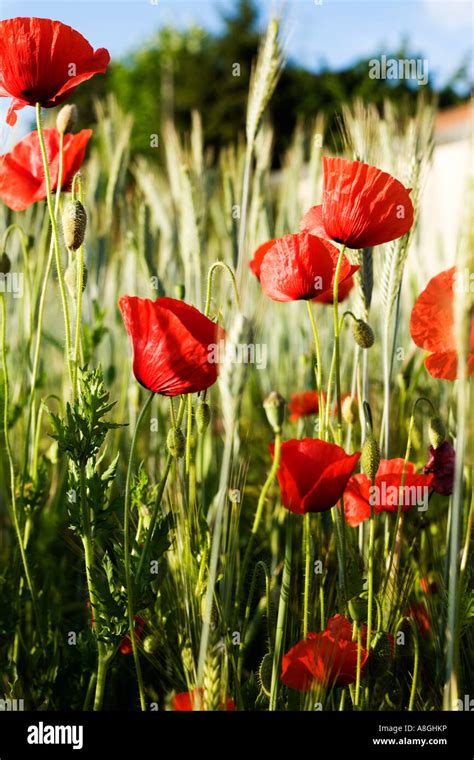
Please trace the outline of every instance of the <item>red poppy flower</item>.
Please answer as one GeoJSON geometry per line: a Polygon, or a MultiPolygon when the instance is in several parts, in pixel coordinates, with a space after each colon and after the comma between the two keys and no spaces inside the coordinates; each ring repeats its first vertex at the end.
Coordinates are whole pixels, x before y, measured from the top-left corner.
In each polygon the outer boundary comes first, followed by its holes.
{"type": "MultiPolygon", "coordinates": [[[[0,198],[11,210],[18,211],[27,209],[32,203],[46,199],[46,187],[38,133],[34,130],[15,146],[11,152],[0,157],[0,198]]],[[[66,134],[64,138],[63,159],[63,175],[62,190],[69,190],[74,176],[79,170],[84,160],[87,145],[92,135],[92,130],[87,129],[75,134],[66,134]]],[[[55,129],[46,129],[44,133],[45,142],[51,178],[52,190],[57,190],[59,167],[59,132],[55,129]]]]}
{"type": "MultiPolygon", "coordinates": [[[[134,616],[135,627],[134,630],[135,637],[137,641],[141,640],[144,628],[145,628],[146,622],[141,616],[134,616]]],[[[120,645],[119,650],[121,654],[131,654],[133,650],[132,642],[128,634],[122,640],[120,645]]]]}
{"type": "MultiPolygon", "coordinates": [[[[260,280],[263,292],[273,300],[282,302],[298,300],[316,300],[332,292],[337,259],[339,251],[328,242],[304,232],[284,236],[275,242],[264,255],[260,268],[260,280]]],[[[340,272],[339,282],[345,282],[359,268],[351,265],[345,257],[340,272]]]]}
{"type": "MultiPolygon", "coordinates": [[[[326,630],[329,631],[334,638],[340,638],[349,641],[353,641],[353,626],[352,622],[340,614],[337,614],[328,620],[326,630]]],[[[394,657],[395,645],[394,635],[390,633],[385,633],[389,643],[391,656],[394,657]]],[[[361,642],[363,647],[366,647],[367,625],[361,623],[361,642]]]]}
{"type": "MultiPolygon", "coordinates": [[[[412,312],[410,323],[410,329],[411,335],[416,345],[431,353],[425,360],[425,367],[432,376],[440,379],[455,380],[457,376],[457,352],[454,325],[454,293],[453,286],[457,268],[454,267],[440,273],[431,279],[423,292],[419,295],[412,312]]],[[[474,375],[474,317],[471,317],[470,351],[468,358],[468,375],[474,375]]]]}
{"type": "MultiPolygon", "coordinates": [[[[399,501],[401,501],[403,512],[423,503],[426,488],[432,485],[433,475],[416,474],[414,464],[408,461],[404,481],[404,488],[400,498],[400,488],[402,480],[404,461],[401,457],[388,460],[381,460],[375,481],[376,490],[373,495],[375,513],[388,512],[397,512],[399,501]]],[[[365,474],[361,473],[350,478],[344,493],[344,509],[346,521],[351,527],[355,527],[370,517],[371,511],[370,502],[372,491],[372,482],[365,474]]]]}
{"type": "MultiPolygon", "coordinates": [[[[288,407],[291,413],[288,421],[294,422],[303,417],[319,413],[319,408],[318,395],[317,391],[306,391],[304,392],[296,393],[292,394],[288,407]]],[[[327,396],[323,391],[323,399],[327,396]]]]}
{"type": "MultiPolygon", "coordinates": [[[[196,696],[203,693],[202,690],[196,689],[192,692],[185,692],[176,694],[172,700],[173,709],[176,711],[191,711],[195,708],[196,696]]],[[[235,711],[235,705],[232,698],[228,697],[226,701],[226,705],[222,707],[222,711],[235,711]]]]}
{"type": "Polygon", "coordinates": [[[434,477],[431,486],[434,491],[443,495],[448,495],[452,494],[454,481],[455,467],[455,451],[448,441],[444,441],[440,446],[436,448],[429,446],[430,457],[422,472],[426,474],[433,474],[434,477]]]}
{"type": "Polygon", "coordinates": [[[102,48],[95,51],[82,35],[70,27],[58,21],[31,17],[17,17],[0,22],[0,97],[13,97],[7,116],[7,124],[14,125],[17,119],[15,111],[37,103],[46,108],[57,106],[71,96],[78,85],[99,73],[105,73],[110,59],[108,51],[102,48]]]}
{"type": "Polygon", "coordinates": [[[260,280],[260,270],[263,259],[268,250],[277,242],[277,239],[272,239],[265,242],[256,249],[253,259],[249,262],[249,266],[254,275],[260,280]]]}
{"type": "MultiPolygon", "coordinates": [[[[291,440],[283,443],[281,449],[281,459],[277,474],[283,505],[292,512],[299,514],[310,512],[320,512],[328,510],[338,502],[359,459],[360,451],[348,456],[340,446],[317,439],[306,438],[299,440],[291,440]]],[[[273,457],[274,445],[270,444],[270,450],[273,457]]]]}
{"type": "MultiPolygon", "coordinates": [[[[290,688],[302,691],[310,690],[317,683],[325,687],[333,687],[346,686],[355,682],[357,671],[358,643],[352,640],[352,634],[348,639],[345,635],[345,630],[334,625],[331,630],[329,626],[323,633],[309,633],[307,639],[299,642],[282,657],[282,666],[281,681],[290,688]]],[[[365,667],[368,657],[368,651],[361,645],[361,678],[365,676],[365,667]]],[[[352,627],[349,621],[345,621],[348,625],[352,632],[352,627]]]]}
{"type": "Polygon", "coordinates": [[[431,619],[427,608],[424,602],[415,602],[410,605],[405,612],[405,615],[414,619],[417,625],[419,631],[423,638],[426,638],[430,632],[431,628],[431,619]]]}
{"type": "Polygon", "coordinates": [[[375,246],[398,238],[404,235],[411,229],[413,222],[413,206],[409,196],[409,191],[397,180],[390,175],[374,167],[364,163],[337,158],[323,158],[323,201],[322,205],[312,207],[302,219],[301,228],[313,234],[345,245],[350,248],[357,249],[375,246]]]}
{"type": "Polygon", "coordinates": [[[217,380],[218,366],[213,357],[213,350],[224,340],[225,334],[223,330],[194,307],[174,298],[163,297],[153,301],[136,297],[125,296],[120,299],[119,304],[125,325],[133,346],[133,371],[138,382],[151,391],[167,396],[173,396],[205,390],[217,380]]]}

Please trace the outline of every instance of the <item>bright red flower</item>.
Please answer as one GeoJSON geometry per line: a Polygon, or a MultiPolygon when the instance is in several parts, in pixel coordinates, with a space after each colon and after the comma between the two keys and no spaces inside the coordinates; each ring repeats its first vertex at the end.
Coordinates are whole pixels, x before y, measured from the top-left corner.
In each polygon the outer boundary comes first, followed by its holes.
{"type": "Polygon", "coordinates": [[[28,105],[34,106],[39,102],[42,107],[50,108],[60,104],[72,95],[77,86],[98,73],[105,73],[110,59],[108,51],[102,48],[95,51],[82,35],[70,27],[58,21],[31,17],[17,17],[0,22],[0,97],[13,97],[7,116],[7,123],[13,126],[16,122],[16,111],[28,105]]]}
{"type": "MultiPolygon", "coordinates": [[[[320,512],[328,510],[338,502],[359,459],[360,451],[349,456],[340,446],[317,439],[306,438],[299,440],[291,440],[283,443],[281,449],[281,459],[277,474],[283,505],[292,512],[299,514],[310,512],[320,512]]],[[[273,457],[274,445],[270,444],[270,450],[273,457]]]]}
{"type": "MultiPolygon", "coordinates": [[[[340,638],[349,641],[353,641],[353,626],[352,622],[340,614],[337,614],[328,620],[326,628],[335,638],[340,638]]],[[[385,633],[389,643],[391,656],[394,657],[395,647],[395,642],[394,635],[390,633],[385,633]]],[[[361,623],[361,642],[363,647],[366,647],[367,625],[361,623]]]]}
{"type": "MultiPolygon", "coordinates": [[[[176,694],[172,700],[173,709],[176,711],[193,711],[195,708],[196,697],[200,692],[202,697],[203,690],[196,689],[192,692],[185,692],[176,694]]],[[[228,697],[226,701],[226,705],[221,708],[224,711],[235,711],[235,705],[232,698],[228,697]]],[[[202,703],[201,708],[202,710],[202,703]]]]}
{"type": "Polygon", "coordinates": [[[345,245],[350,248],[357,249],[375,246],[398,238],[406,234],[413,226],[413,206],[409,196],[409,191],[397,180],[390,175],[368,164],[339,158],[324,157],[323,203],[310,209],[302,219],[301,228],[313,234],[345,245]]]}
{"type": "Polygon", "coordinates": [[[272,239],[265,242],[256,249],[253,259],[249,262],[249,266],[254,275],[260,280],[260,270],[263,259],[268,250],[276,243],[277,239],[272,239]]]}
{"type": "MultiPolygon", "coordinates": [[[[310,690],[317,683],[325,687],[333,687],[346,686],[355,682],[357,671],[358,643],[352,640],[352,624],[340,615],[330,620],[334,623],[331,627],[329,621],[327,630],[321,633],[309,633],[307,639],[299,642],[282,657],[282,666],[281,681],[290,688],[302,691],[310,690]],[[347,637],[346,624],[350,627],[351,634],[347,637]],[[342,618],[344,624],[340,626],[336,618],[342,618]]],[[[361,678],[365,676],[365,667],[368,657],[368,651],[361,645],[361,678]]]]}
{"type": "MultiPolygon", "coordinates": [[[[423,503],[425,489],[432,485],[433,475],[416,474],[414,463],[407,462],[402,499],[400,499],[400,489],[404,465],[404,460],[400,458],[387,460],[381,460],[375,481],[374,504],[375,513],[388,512],[397,512],[399,501],[402,501],[402,508],[403,512],[423,503]]],[[[344,511],[346,521],[351,527],[355,527],[370,517],[371,511],[370,505],[372,482],[365,474],[361,473],[351,477],[344,493],[344,511]]]]}
{"type": "MultiPolygon", "coordinates": [[[[317,391],[306,391],[292,394],[288,407],[291,413],[288,421],[294,422],[303,417],[318,413],[319,407],[318,395],[317,391]]],[[[323,399],[327,396],[323,391],[323,399]]]]}
{"type": "MultiPolygon", "coordinates": [[[[46,185],[38,133],[34,130],[16,145],[11,152],[0,157],[0,198],[11,210],[18,211],[26,209],[32,204],[46,199],[46,185]]],[[[87,129],[75,134],[66,134],[64,138],[63,159],[63,175],[62,190],[69,190],[74,176],[79,170],[84,160],[87,145],[92,135],[92,130],[87,129]]],[[[51,186],[53,191],[57,189],[59,170],[59,132],[55,129],[48,129],[44,131],[44,136],[51,178],[51,186]]]]}
{"type": "MultiPolygon", "coordinates": [[[[434,378],[453,380],[457,379],[457,351],[454,327],[454,293],[453,286],[456,273],[456,266],[440,273],[431,279],[423,292],[419,295],[412,312],[410,323],[410,331],[415,344],[431,354],[425,359],[425,367],[434,378]]],[[[468,358],[468,375],[474,375],[474,317],[471,317],[470,350],[468,358]]]]}
{"type": "MultiPolygon", "coordinates": [[[[134,616],[135,627],[134,630],[135,637],[137,641],[141,640],[146,623],[146,621],[140,616],[134,616]]],[[[132,642],[128,634],[122,639],[119,649],[121,654],[131,654],[133,650],[132,642]]]]}
{"type": "MultiPolygon", "coordinates": [[[[325,297],[331,298],[337,259],[339,251],[328,242],[304,232],[285,236],[276,240],[264,255],[260,268],[260,280],[263,292],[273,300],[283,302],[298,300],[320,300],[325,297]]],[[[359,267],[351,265],[345,257],[340,272],[339,283],[345,283],[359,267]]]]}
{"type": "Polygon", "coordinates": [[[206,317],[194,307],[174,298],[163,297],[153,301],[136,297],[125,296],[118,300],[124,323],[131,340],[133,349],[133,371],[138,382],[151,391],[167,396],[173,396],[205,390],[216,382],[218,371],[218,364],[213,358],[213,348],[218,346],[225,336],[223,329],[206,317]]]}

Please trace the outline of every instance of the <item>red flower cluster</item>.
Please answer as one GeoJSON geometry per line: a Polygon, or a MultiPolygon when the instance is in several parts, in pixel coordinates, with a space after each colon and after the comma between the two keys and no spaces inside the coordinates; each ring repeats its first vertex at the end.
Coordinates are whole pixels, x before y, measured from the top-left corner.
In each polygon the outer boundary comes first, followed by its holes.
{"type": "Polygon", "coordinates": [[[408,461],[402,491],[400,493],[404,464],[404,460],[400,458],[381,460],[375,481],[375,493],[371,492],[372,482],[364,473],[357,474],[350,478],[344,493],[344,509],[346,522],[352,527],[356,527],[371,516],[371,499],[373,500],[375,513],[388,512],[397,512],[399,503],[401,503],[403,513],[421,503],[423,498],[424,489],[432,486],[433,476],[425,474],[416,474],[414,464],[408,461]]]}
{"type": "MultiPolygon", "coordinates": [[[[197,709],[196,704],[196,697],[203,694],[202,690],[196,689],[192,692],[183,692],[175,695],[172,700],[173,709],[176,711],[190,711],[197,709]]],[[[228,697],[225,704],[220,708],[224,711],[235,711],[235,705],[232,698],[228,697]]]]}
{"type": "Polygon", "coordinates": [[[323,201],[322,205],[312,207],[305,215],[301,223],[301,229],[323,238],[344,244],[349,248],[357,249],[371,247],[385,243],[405,235],[412,228],[414,213],[408,190],[397,180],[390,175],[365,163],[337,158],[323,158],[323,201]]]}
{"type": "MultiPolygon", "coordinates": [[[[11,210],[18,211],[26,209],[32,204],[46,199],[46,184],[38,135],[35,130],[19,142],[10,153],[0,156],[0,198],[11,210]]],[[[65,134],[63,145],[63,171],[62,190],[69,190],[74,176],[79,170],[84,160],[87,145],[92,135],[92,130],[86,129],[76,134],[65,134]]],[[[51,180],[52,191],[58,190],[59,168],[59,156],[60,135],[56,129],[43,130],[51,180]]]]}
{"type": "MultiPolygon", "coordinates": [[[[457,268],[454,267],[440,273],[431,279],[423,292],[419,295],[412,312],[410,324],[411,335],[416,345],[431,353],[425,360],[425,367],[432,376],[440,379],[455,380],[458,375],[457,367],[458,361],[454,325],[454,295],[453,286],[457,268]]],[[[474,316],[471,316],[470,348],[467,368],[469,377],[474,374],[474,316]]]]}
{"type": "Polygon", "coordinates": [[[124,323],[131,340],[133,349],[133,371],[138,382],[151,391],[167,396],[173,396],[205,390],[216,382],[218,371],[218,365],[210,361],[210,351],[212,346],[217,344],[226,337],[223,329],[209,319],[195,308],[179,300],[165,297],[153,301],[124,295],[119,302],[124,323]]]}
{"type": "MultiPolygon", "coordinates": [[[[352,623],[341,615],[336,615],[329,620],[325,631],[318,633],[309,633],[307,639],[299,642],[283,656],[282,665],[281,681],[290,688],[305,691],[311,690],[316,683],[326,688],[346,686],[355,682],[357,671],[358,645],[356,641],[352,641],[352,623]]],[[[361,679],[365,674],[365,668],[368,657],[368,650],[362,644],[361,649],[361,679]]]]}
{"type": "MultiPolygon", "coordinates": [[[[322,512],[330,509],[338,502],[359,459],[360,451],[348,456],[340,446],[317,439],[304,438],[300,440],[291,440],[283,443],[281,449],[281,459],[277,474],[283,505],[292,512],[299,514],[310,512],[322,512]]],[[[270,452],[274,455],[274,445],[270,443],[270,452]]]]}
{"type": "Polygon", "coordinates": [[[38,103],[42,106],[48,108],[59,105],[73,93],[78,85],[99,73],[105,73],[110,59],[108,51],[102,48],[95,51],[82,35],[70,27],[58,21],[31,17],[18,17],[0,22],[0,97],[13,97],[7,116],[7,124],[14,125],[17,118],[15,112],[29,105],[34,106],[38,103]]]}

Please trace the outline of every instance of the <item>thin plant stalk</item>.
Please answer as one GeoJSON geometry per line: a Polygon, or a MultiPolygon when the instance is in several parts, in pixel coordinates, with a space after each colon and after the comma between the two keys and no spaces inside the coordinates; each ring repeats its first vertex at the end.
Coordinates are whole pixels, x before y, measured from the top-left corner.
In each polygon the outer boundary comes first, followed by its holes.
{"type": "Polygon", "coordinates": [[[277,621],[271,683],[269,710],[275,711],[277,706],[281,663],[285,639],[287,620],[289,594],[290,590],[292,565],[292,538],[293,516],[290,512],[287,516],[286,525],[285,556],[281,587],[277,621]]]}

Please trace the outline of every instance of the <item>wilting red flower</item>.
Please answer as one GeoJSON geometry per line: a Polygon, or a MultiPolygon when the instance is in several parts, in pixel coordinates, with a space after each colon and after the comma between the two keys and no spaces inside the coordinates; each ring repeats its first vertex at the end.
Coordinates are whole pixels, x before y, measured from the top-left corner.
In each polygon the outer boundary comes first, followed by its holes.
{"type": "MultiPolygon", "coordinates": [[[[46,199],[46,185],[38,135],[35,130],[19,142],[10,153],[0,156],[0,198],[11,210],[18,211],[26,209],[32,204],[46,199]]],[[[87,129],[75,134],[64,135],[63,156],[63,173],[62,190],[69,190],[74,176],[79,170],[84,160],[87,145],[92,135],[92,130],[87,129]]],[[[57,190],[59,175],[59,132],[55,129],[43,130],[50,172],[52,191],[57,190]]]]}
{"type": "MultiPolygon", "coordinates": [[[[145,628],[146,622],[141,616],[134,616],[135,627],[134,628],[134,634],[137,641],[141,640],[144,628],[145,628]]],[[[121,654],[129,654],[133,652],[132,642],[128,634],[122,640],[120,645],[119,650],[121,654]]]]}
{"type": "MultiPolygon", "coordinates": [[[[321,633],[309,633],[307,639],[299,642],[282,657],[282,667],[281,680],[287,687],[303,691],[311,690],[316,682],[325,687],[333,687],[346,686],[356,681],[357,668],[358,644],[352,640],[352,626],[350,622],[338,615],[331,619],[326,630],[321,633]],[[350,635],[348,635],[346,624],[350,630],[350,635]]],[[[361,645],[361,678],[365,676],[365,667],[368,657],[368,651],[361,645]]]]}
{"type": "MultiPolygon", "coordinates": [[[[283,505],[291,511],[298,514],[326,511],[335,505],[341,497],[360,456],[360,451],[349,456],[340,446],[317,439],[305,438],[300,440],[291,440],[283,443],[281,449],[281,459],[277,474],[283,505]]],[[[273,457],[274,445],[270,444],[270,450],[273,457]]]]}
{"type": "Polygon", "coordinates": [[[354,249],[372,247],[398,238],[404,235],[411,229],[413,222],[413,206],[409,196],[409,191],[397,180],[390,175],[374,167],[364,163],[337,158],[324,157],[323,203],[310,209],[302,219],[301,228],[315,235],[340,243],[354,249]]]}
{"type": "MultiPolygon", "coordinates": [[[[410,323],[410,329],[411,335],[416,345],[431,353],[425,360],[425,367],[432,376],[440,379],[455,380],[457,376],[457,367],[458,361],[454,325],[454,295],[453,286],[456,273],[456,266],[440,273],[431,279],[423,292],[419,295],[412,312],[410,323]]],[[[471,317],[470,350],[468,358],[468,375],[474,375],[474,317],[471,317]]]]}
{"type": "MultiPolygon", "coordinates": [[[[317,391],[306,391],[304,392],[296,393],[292,394],[288,407],[291,413],[289,419],[292,423],[303,417],[318,413],[319,407],[318,395],[317,391]]],[[[327,396],[323,391],[323,399],[327,396]]]]}
{"type": "Polygon", "coordinates": [[[31,17],[17,17],[0,22],[0,97],[13,97],[7,116],[7,123],[13,126],[16,122],[16,111],[28,105],[34,106],[38,103],[47,108],[57,106],[71,96],[78,85],[99,73],[105,73],[110,57],[108,51],[102,48],[95,51],[82,35],[70,27],[58,21],[31,17]]]}
{"type": "Polygon", "coordinates": [[[371,513],[370,500],[373,499],[375,513],[388,512],[396,512],[401,501],[403,512],[423,503],[425,493],[424,489],[432,486],[433,476],[424,474],[416,474],[414,463],[407,462],[403,492],[400,493],[404,464],[404,460],[400,458],[381,460],[375,481],[375,491],[372,495],[372,481],[362,472],[351,477],[344,493],[344,509],[346,522],[352,527],[356,527],[362,522],[369,518],[371,513]]]}
{"type": "MultiPolygon", "coordinates": [[[[176,711],[192,711],[195,707],[196,698],[200,693],[202,699],[203,690],[196,689],[192,692],[185,692],[176,694],[172,700],[173,709],[176,711]]],[[[221,708],[224,711],[235,711],[235,705],[232,698],[228,697],[226,701],[226,705],[221,708]]],[[[200,709],[203,709],[201,702],[200,709]]]]}
{"type": "Polygon", "coordinates": [[[444,441],[436,450],[433,446],[429,446],[430,457],[427,463],[423,469],[423,473],[434,475],[431,485],[434,491],[443,495],[450,495],[453,490],[455,467],[455,451],[448,441],[444,441]]]}
{"type": "Polygon", "coordinates": [[[224,338],[225,334],[223,330],[194,307],[174,298],[163,297],[153,301],[136,297],[124,296],[118,300],[124,323],[131,340],[133,349],[133,371],[138,382],[151,391],[167,396],[173,396],[205,390],[217,380],[218,366],[212,355],[213,347],[217,347],[224,338]]]}
{"type": "Polygon", "coordinates": [[[253,259],[250,261],[249,266],[254,275],[260,280],[260,270],[263,259],[268,250],[276,243],[276,239],[272,239],[265,242],[256,249],[253,259]]]}
{"type": "MultiPolygon", "coordinates": [[[[337,260],[339,253],[329,242],[304,232],[285,236],[276,240],[264,255],[260,268],[260,280],[263,292],[273,300],[282,302],[298,300],[320,300],[324,296],[331,297],[337,260]]],[[[345,283],[359,267],[351,265],[345,257],[340,270],[339,283],[345,283]]]]}

